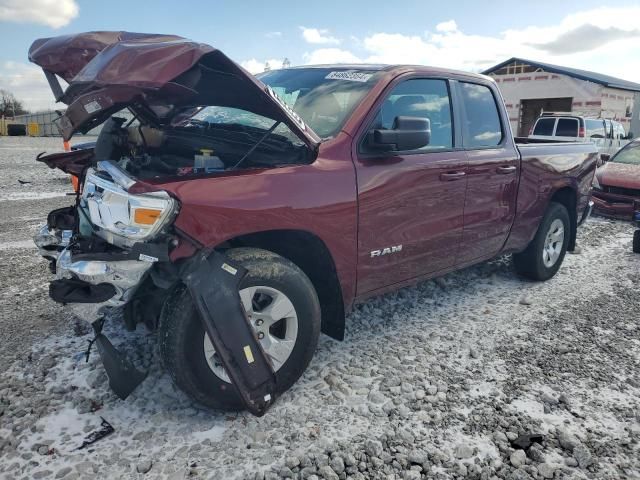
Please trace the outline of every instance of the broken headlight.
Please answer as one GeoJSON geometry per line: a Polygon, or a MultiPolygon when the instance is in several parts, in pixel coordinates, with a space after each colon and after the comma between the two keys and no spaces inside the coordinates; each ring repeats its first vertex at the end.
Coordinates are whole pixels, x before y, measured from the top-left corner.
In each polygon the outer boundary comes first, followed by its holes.
{"type": "Polygon", "coordinates": [[[122,172],[118,167],[109,162],[99,162],[97,170],[90,168],[86,176],[80,207],[93,226],[98,227],[97,234],[109,242],[116,244],[130,244],[140,241],[148,240],[156,236],[175,216],[178,206],[177,201],[166,192],[161,190],[142,194],[130,194],[127,190],[135,181],[122,172]]]}

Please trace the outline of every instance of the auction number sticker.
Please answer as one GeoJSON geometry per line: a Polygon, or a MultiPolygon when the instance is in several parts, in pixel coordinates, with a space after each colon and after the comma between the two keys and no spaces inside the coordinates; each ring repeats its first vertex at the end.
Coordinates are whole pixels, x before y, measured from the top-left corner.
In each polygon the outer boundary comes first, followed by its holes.
{"type": "Polygon", "coordinates": [[[342,80],[358,82],[367,82],[371,78],[373,74],[369,73],[360,72],[354,71],[333,71],[328,74],[324,79],[342,80]]]}

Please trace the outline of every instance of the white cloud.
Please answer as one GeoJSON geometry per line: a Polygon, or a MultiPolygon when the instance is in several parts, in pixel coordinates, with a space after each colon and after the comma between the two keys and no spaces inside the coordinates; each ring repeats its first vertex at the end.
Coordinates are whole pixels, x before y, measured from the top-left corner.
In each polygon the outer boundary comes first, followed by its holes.
{"type": "Polygon", "coordinates": [[[254,74],[260,73],[265,71],[265,68],[268,64],[270,69],[277,69],[282,68],[283,60],[281,59],[270,59],[263,61],[254,58],[241,62],[241,66],[251,73],[254,74]]]}
{"type": "Polygon", "coordinates": [[[457,23],[453,20],[449,20],[449,21],[442,22],[436,25],[436,30],[440,32],[450,32],[457,31],[458,29],[457,23]]]}
{"type": "Polygon", "coordinates": [[[55,104],[53,95],[41,69],[33,65],[19,62],[7,61],[0,63],[0,88],[13,93],[18,100],[22,102],[27,110],[32,111],[48,110],[54,108],[65,108],[64,104],[55,104]]]}
{"type": "Polygon", "coordinates": [[[35,23],[49,26],[53,28],[60,28],[70,23],[70,21],[77,17],[79,12],[79,7],[75,0],[0,0],[0,21],[6,21],[22,23],[35,23]]]}
{"type": "Polygon", "coordinates": [[[359,60],[370,63],[400,63],[428,65],[472,71],[480,71],[514,56],[594,71],[634,81],[640,82],[640,28],[636,20],[640,17],[640,7],[603,7],[568,15],[558,23],[545,26],[531,26],[517,30],[513,29],[491,35],[480,35],[468,34],[460,30],[455,21],[451,20],[437,24],[433,33],[428,32],[423,35],[410,35],[394,32],[378,32],[365,37],[362,42],[350,41],[349,48],[322,48],[306,53],[303,60],[307,63],[355,62],[359,60]]]}
{"type": "Polygon", "coordinates": [[[340,43],[340,40],[334,37],[329,35],[329,31],[326,29],[300,27],[304,40],[309,43],[314,44],[323,44],[327,45],[331,44],[336,45],[340,43]]]}
{"type": "Polygon", "coordinates": [[[320,49],[317,49],[309,53],[304,53],[303,58],[306,64],[346,63],[361,63],[363,59],[361,59],[349,51],[338,48],[324,48],[320,49]]]}
{"type": "Polygon", "coordinates": [[[267,32],[265,35],[266,38],[278,38],[282,36],[282,32],[278,31],[270,31],[272,32],[267,32]]]}

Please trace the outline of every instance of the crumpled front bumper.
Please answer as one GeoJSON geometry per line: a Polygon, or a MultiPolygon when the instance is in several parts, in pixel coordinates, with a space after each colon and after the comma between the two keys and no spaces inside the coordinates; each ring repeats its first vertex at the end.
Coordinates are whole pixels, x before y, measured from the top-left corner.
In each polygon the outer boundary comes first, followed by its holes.
{"type": "MultiPolygon", "coordinates": [[[[55,301],[65,304],[82,304],[79,310],[86,313],[99,311],[103,307],[114,307],[123,305],[130,300],[154,262],[137,259],[108,259],[109,255],[102,252],[95,253],[78,251],[70,241],[72,233],[49,228],[46,224],[38,232],[34,238],[34,243],[38,246],[40,254],[51,262],[51,269],[56,278],[50,285],[50,295],[55,301]]],[[[142,255],[138,258],[150,258],[142,255]]]]}
{"type": "Polygon", "coordinates": [[[599,191],[594,191],[592,197],[595,203],[594,212],[599,215],[628,221],[633,219],[633,215],[635,210],[635,204],[640,202],[640,198],[599,191]]]}
{"type": "Polygon", "coordinates": [[[40,254],[45,258],[53,261],[57,260],[60,253],[67,246],[72,235],[72,230],[66,230],[52,229],[46,224],[40,228],[38,232],[34,237],[34,242],[38,248],[40,254]]]}
{"type": "Polygon", "coordinates": [[[76,279],[94,286],[106,284],[113,286],[115,294],[104,303],[110,306],[120,306],[129,301],[153,263],[139,260],[123,260],[109,261],[85,258],[91,255],[83,256],[83,259],[74,260],[71,250],[68,246],[59,255],[56,262],[56,276],[58,280],[76,279]]]}

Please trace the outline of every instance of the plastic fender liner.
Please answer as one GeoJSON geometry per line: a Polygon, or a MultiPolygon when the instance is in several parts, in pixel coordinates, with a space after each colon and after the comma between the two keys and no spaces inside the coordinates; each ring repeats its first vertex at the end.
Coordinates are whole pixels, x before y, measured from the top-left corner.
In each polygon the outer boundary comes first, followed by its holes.
{"type": "Polygon", "coordinates": [[[239,285],[247,272],[243,267],[231,261],[219,252],[200,251],[185,264],[181,272],[181,277],[188,289],[200,314],[201,320],[229,377],[248,410],[256,416],[262,416],[275,399],[276,380],[272,365],[262,348],[249,322],[239,295],[239,285]]]}

